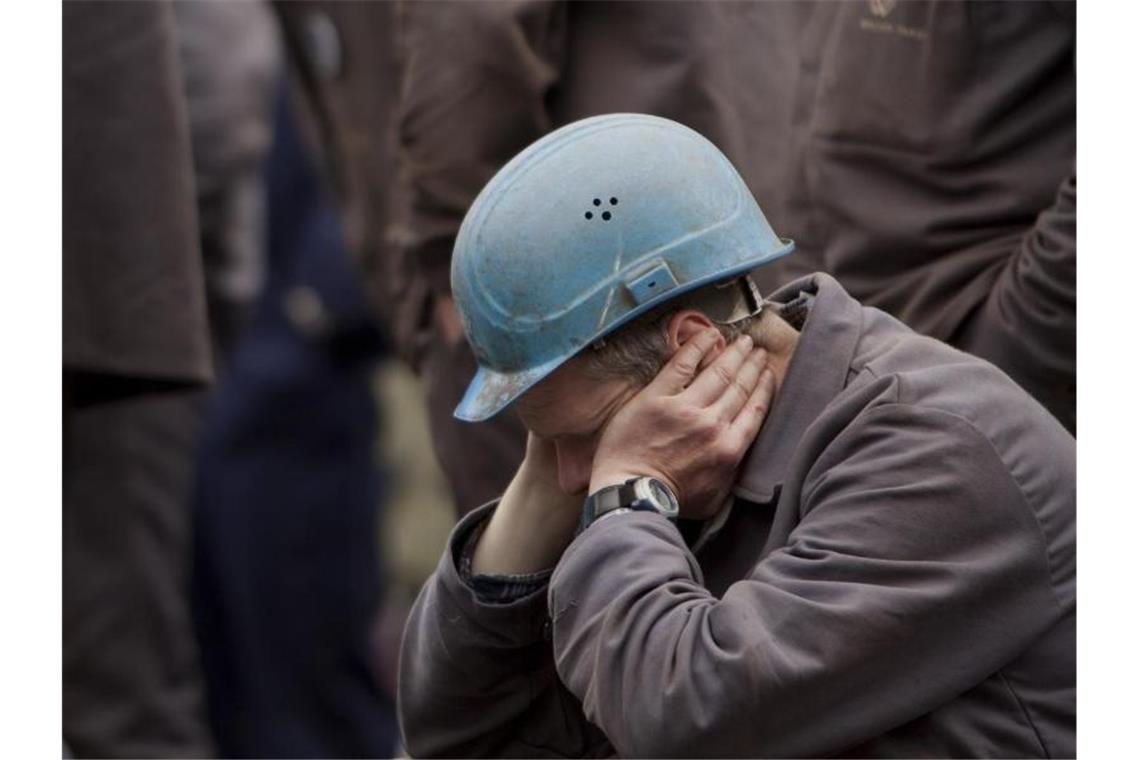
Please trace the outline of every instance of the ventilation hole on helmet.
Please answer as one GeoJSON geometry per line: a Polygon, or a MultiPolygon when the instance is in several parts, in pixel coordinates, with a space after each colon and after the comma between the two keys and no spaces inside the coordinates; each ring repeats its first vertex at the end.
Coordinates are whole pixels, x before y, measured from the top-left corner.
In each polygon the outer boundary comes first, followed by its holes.
{"type": "Polygon", "coordinates": [[[602,218],[605,220],[609,220],[611,217],[611,213],[608,211],[606,211],[602,213],[602,218]]]}
{"type": "Polygon", "coordinates": [[[596,206],[600,206],[601,204],[601,200],[597,198],[596,197],[593,201],[593,205],[596,206]]]}
{"type": "Polygon", "coordinates": [[[647,285],[647,287],[651,288],[655,287],[655,281],[650,281],[647,285]]]}
{"type": "Polygon", "coordinates": [[[593,213],[588,211],[585,213],[585,217],[588,221],[589,220],[593,218],[593,213]]]}
{"type": "Polygon", "coordinates": [[[610,200],[610,204],[613,205],[617,205],[619,200],[615,197],[611,197],[610,200]]]}

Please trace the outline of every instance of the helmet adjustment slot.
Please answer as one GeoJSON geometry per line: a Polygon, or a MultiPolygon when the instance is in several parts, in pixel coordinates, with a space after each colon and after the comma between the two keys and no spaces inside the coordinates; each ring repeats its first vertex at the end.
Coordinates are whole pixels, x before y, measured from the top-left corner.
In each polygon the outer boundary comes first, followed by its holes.
{"type": "Polygon", "coordinates": [[[658,261],[647,271],[633,279],[626,282],[625,287],[638,305],[644,304],[677,287],[678,283],[667,263],[663,261],[658,261]]]}

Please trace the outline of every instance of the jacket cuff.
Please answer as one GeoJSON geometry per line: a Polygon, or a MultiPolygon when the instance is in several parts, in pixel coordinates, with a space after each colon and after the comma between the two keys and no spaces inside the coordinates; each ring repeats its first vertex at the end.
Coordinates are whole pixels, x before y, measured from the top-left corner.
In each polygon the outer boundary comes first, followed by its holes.
{"type": "Polygon", "coordinates": [[[489,628],[519,645],[549,639],[546,593],[552,570],[523,575],[473,575],[470,571],[470,556],[478,536],[499,503],[496,499],[470,512],[454,528],[436,574],[443,591],[463,615],[479,621],[479,626],[489,628]]]}
{"type": "Polygon", "coordinates": [[[513,602],[545,588],[553,572],[553,568],[535,573],[519,574],[475,574],[472,570],[473,557],[477,543],[488,521],[483,520],[471,528],[467,537],[456,536],[456,543],[462,547],[457,559],[457,565],[461,580],[474,591],[479,600],[485,603],[500,604],[513,602]]]}

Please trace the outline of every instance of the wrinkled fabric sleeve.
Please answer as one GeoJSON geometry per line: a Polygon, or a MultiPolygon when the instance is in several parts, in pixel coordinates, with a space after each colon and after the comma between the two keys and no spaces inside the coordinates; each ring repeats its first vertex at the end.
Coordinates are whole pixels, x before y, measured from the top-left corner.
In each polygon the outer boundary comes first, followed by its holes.
{"type": "Polygon", "coordinates": [[[458,229],[471,202],[494,173],[519,151],[552,128],[545,97],[559,79],[565,32],[565,4],[548,0],[494,2],[406,2],[399,5],[400,95],[397,119],[399,173],[394,201],[393,232],[402,266],[425,277],[434,293],[449,293],[450,255],[458,229]]]}
{"type": "Polygon", "coordinates": [[[457,525],[437,569],[422,590],[411,612],[401,649],[398,700],[399,717],[406,748],[412,757],[562,757],[605,756],[612,752],[602,733],[585,720],[580,703],[564,688],[555,671],[547,627],[546,584],[538,585],[538,590],[510,601],[482,601],[476,590],[461,579],[459,565],[468,537],[494,511],[494,502],[470,513],[457,525]]]}
{"type": "Polygon", "coordinates": [[[1061,183],[1053,205],[1041,213],[999,275],[990,294],[966,322],[958,338],[952,341],[956,346],[996,364],[1040,401],[1075,435],[1076,425],[1076,173],[1061,183]]]}
{"type": "Polygon", "coordinates": [[[550,590],[555,658],[559,674],[621,756],[755,756],[800,757],[836,754],[923,714],[979,682],[1010,660],[1061,616],[1052,590],[1042,534],[1020,491],[990,445],[969,423],[946,413],[889,405],[865,412],[821,454],[802,489],[799,521],[785,545],[762,559],[747,578],[733,584],[719,600],[702,587],[699,567],[674,526],[656,515],[633,513],[598,523],[574,540],[555,571],[550,590]]]}

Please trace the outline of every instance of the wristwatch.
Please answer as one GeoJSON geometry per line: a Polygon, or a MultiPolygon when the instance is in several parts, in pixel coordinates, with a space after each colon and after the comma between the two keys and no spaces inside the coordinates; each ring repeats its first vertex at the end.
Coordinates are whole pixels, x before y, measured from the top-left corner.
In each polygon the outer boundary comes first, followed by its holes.
{"type": "Polygon", "coordinates": [[[605,487],[590,495],[585,499],[579,532],[603,517],[621,512],[638,511],[655,512],[673,521],[679,516],[679,505],[676,497],[668,486],[655,478],[647,477],[631,478],[622,484],[605,487]]]}

